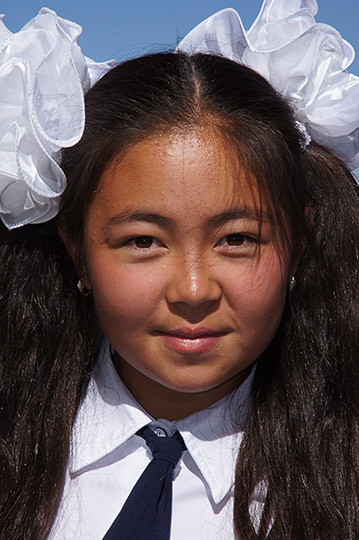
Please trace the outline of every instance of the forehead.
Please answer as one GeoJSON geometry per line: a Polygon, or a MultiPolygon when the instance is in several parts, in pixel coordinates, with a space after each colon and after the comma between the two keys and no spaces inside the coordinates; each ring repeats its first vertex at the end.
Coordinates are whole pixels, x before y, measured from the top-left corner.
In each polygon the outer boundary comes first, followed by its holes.
{"type": "Polygon", "coordinates": [[[174,211],[194,210],[200,208],[216,211],[234,204],[259,208],[259,198],[256,180],[241,165],[234,148],[213,130],[198,127],[189,131],[174,131],[149,137],[133,145],[114,159],[106,170],[101,180],[99,189],[94,201],[95,205],[106,204],[107,208],[118,205],[156,204],[164,210],[169,206],[174,211]]]}

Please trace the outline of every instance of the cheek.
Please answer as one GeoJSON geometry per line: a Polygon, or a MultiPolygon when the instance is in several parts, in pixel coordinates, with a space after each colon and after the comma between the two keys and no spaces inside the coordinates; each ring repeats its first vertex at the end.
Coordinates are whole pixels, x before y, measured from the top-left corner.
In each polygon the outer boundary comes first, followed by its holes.
{"type": "Polygon", "coordinates": [[[158,281],[158,277],[150,272],[139,268],[130,268],[126,265],[115,265],[106,263],[103,259],[97,261],[93,259],[89,271],[92,290],[97,316],[102,327],[105,325],[115,325],[120,321],[122,325],[130,327],[142,320],[146,320],[154,311],[156,306],[161,300],[161,285],[158,281]]]}
{"type": "Polygon", "coordinates": [[[236,280],[231,282],[236,284],[232,288],[233,293],[226,296],[232,299],[231,306],[239,323],[245,325],[248,331],[262,335],[271,337],[275,332],[281,319],[285,303],[287,288],[287,271],[286,266],[281,262],[277,256],[263,258],[259,263],[242,269],[238,275],[236,280]]]}

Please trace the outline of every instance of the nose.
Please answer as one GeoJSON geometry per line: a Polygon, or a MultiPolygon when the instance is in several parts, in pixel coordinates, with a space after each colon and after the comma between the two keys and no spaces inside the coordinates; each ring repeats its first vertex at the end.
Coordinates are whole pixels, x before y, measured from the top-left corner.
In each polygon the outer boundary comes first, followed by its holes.
{"type": "Polygon", "coordinates": [[[175,264],[167,290],[167,301],[171,304],[183,304],[193,309],[199,308],[206,304],[211,304],[216,302],[220,299],[222,292],[221,286],[215,275],[214,267],[207,264],[206,261],[199,259],[193,261],[183,258],[175,264]]]}

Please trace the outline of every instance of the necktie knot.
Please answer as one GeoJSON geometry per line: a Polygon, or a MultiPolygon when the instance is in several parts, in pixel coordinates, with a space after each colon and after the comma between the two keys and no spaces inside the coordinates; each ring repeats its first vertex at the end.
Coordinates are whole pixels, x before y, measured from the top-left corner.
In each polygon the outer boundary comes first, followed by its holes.
{"type": "Polygon", "coordinates": [[[160,426],[154,428],[158,435],[149,426],[145,426],[136,433],[144,438],[152,453],[152,459],[133,488],[121,511],[102,540],[169,540],[171,527],[172,492],[173,470],[178,462],[185,447],[183,440],[178,431],[168,431],[160,426]]]}
{"type": "Polygon", "coordinates": [[[146,426],[136,433],[145,439],[147,445],[150,449],[154,460],[162,460],[171,463],[174,468],[176,466],[180,458],[185,447],[183,440],[180,434],[176,431],[171,437],[163,436],[158,436],[150,427],[146,426]]]}

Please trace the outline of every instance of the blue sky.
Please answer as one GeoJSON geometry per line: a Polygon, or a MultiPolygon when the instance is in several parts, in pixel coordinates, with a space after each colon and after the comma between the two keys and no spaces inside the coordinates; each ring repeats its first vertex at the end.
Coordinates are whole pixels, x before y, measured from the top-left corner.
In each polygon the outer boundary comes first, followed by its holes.
{"type": "MultiPolygon", "coordinates": [[[[183,36],[199,22],[216,11],[226,7],[233,7],[239,12],[246,28],[250,26],[259,11],[261,0],[105,0],[96,3],[89,0],[20,0],[2,0],[0,6],[1,12],[5,13],[5,23],[12,32],[17,31],[44,6],[53,9],[61,16],[76,22],[83,27],[83,34],[79,41],[85,54],[98,61],[114,58],[121,60],[152,51],[167,50],[176,45],[177,39],[183,36]]],[[[318,0],[319,11],[317,21],[324,22],[336,27],[341,33],[354,47],[357,57],[350,70],[359,76],[359,0],[318,0]]]]}

